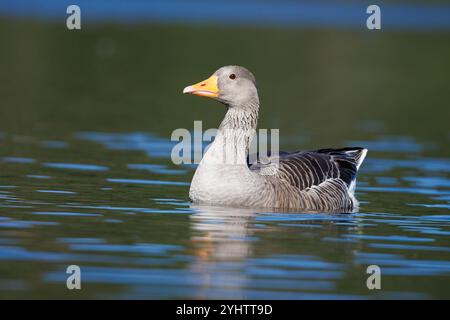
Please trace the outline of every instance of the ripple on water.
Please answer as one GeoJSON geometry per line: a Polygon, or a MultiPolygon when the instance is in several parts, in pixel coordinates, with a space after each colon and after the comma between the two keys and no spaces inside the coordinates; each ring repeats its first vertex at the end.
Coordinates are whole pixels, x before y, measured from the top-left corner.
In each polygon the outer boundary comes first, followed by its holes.
{"type": "Polygon", "coordinates": [[[166,166],[167,165],[153,164],[129,164],[126,166],[130,169],[140,170],[144,170],[153,173],[164,175],[184,175],[189,171],[182,169],[171,169],[166,166]]]}
{"type": "Polygon", "coordinates": [[[126,179],[108,178],[107,181],[110,182],[118,183],[131,184],[135,184],[156,185],[164,185],[183,186],[188,186],[191,184],[187,182],[171,181],[156,180],[138,179],[126,179]]]}
{"type": "MultiPolygon", "coordinates": [[[[186,257],[181,256],[169,257],[164,257],[156,256],[156,258],[145,257],[115,256],[108,254],[95,254],[91,253],[87,254],[73,253],[49,252],[43,251],[31,251],[19,246],[7,245],[0,245],[0,260],[11,261],[27,261],[50,262],[71,262],[76,261],[80,262],[99,263],[103,264],[106,263],[121,264],[125,263],[133,265],[143,265],[147,266],[176,264],[187,261],[186,257]]],[[[66,270],[65,268],[62,273],[65,274],[66,270]]]]}
{"type": "Polygon", "coordinates": [[[0,208],[26,208],[30,209],[28,208],[33,208],[33,206],[29,205],[18,205],[4,204],[0,204],[0,208]]]}
{"type": "MultiPolygon", "coordinates": [[[[408,226],[402,226],[402,229],[407,230],[414,231],[425,234],[433,234],[434,232],[440,232],[441,230],[441,228],[440,227],[422,226],[412,226],[406,225],[408,226]]],[[[439,233],[435,233],[437,234],[439,233]]]]}
{"type": "Polygon", "coordinates": [[[184,247],[177,245],[154,244],[152,243],[138,243],[131,245],[108,244],[88,243],[73,243],[70,245],[70,249],[76,251],[86,251],[109,252],[113,252],[136,253],[148,255],[166,255],[172,251],[180,251],[184,247]]]}
{"type": "Polygon", "coordinates": [[[412,169],[417,170],[424,173],[431,172],[435,172],[446,173],[450,172],[450,160],[442,158],[427,158],[405,159],[407,160],[399,159],[391,159],[375,157],[372,158],[368,157],[364,162],[363,171],[370,173],[376,173],[387,172],[391,171],[395,169],[412,169]]]}
{"type": "Polygon", "coordinates": [[[161,214],[168,213],[178,214],[189,213],[193,213],[193,210],[189,208],[176,208],[173,210],[167,210],[155,208],[147,208],[129,207],[125,207],[103,206],[94,206],[74,205],[62,205],[61,207],[69,208],[88,209],[99,210],[116,211],[138,213],[163,213],[161,214]]]}
{"type": "Polygon", "coordinates": [[[410,259],[398,254],[374,253],[358,252],[356,255],[356,262],[361,264],[368,265],[375,264],[381,266],[384,274],[389,275],[405,275],[418,276],[422,275],[432,276],[450,274],[450,262],[443,260],[426,260],[410,259]]]}
{"type": "Polygon", "coordinates": [[[297,278],[304,279],[339,279],[344,276],[344,272],[337,270],[324,270],[308,269],[298,270],[284,269],[265,267],[250,267],[246,270],[250,275],[254,276],[274,278],[278,278],[293,279],[297,278]]]}
{"type": "Polygon", "coordinates": [[[25,229],[30,228],[36,226],[52,226],[59,225],[59,223],[57,222],[43,221],[34,221],[14,220],[11,220],[7,221],[0,221],[0,228],[10,228],[25,229]]]}
{"type": "Polygon", "coordinates": [[[63,237],[57,239],[58,242],[70,244],[94,244],[105,243],[105,241],[104,239],[96,238],[73,238],[63,237]]]}
{"type": "Polygon", "coordinates": [[[330,270],[334,271],[343,269],[343,265],[339,263],[327,262],[313,256],[287,255],[275,255],[270,257],[264,258],[250,259],[249,261],[250,265],[261,266],[281,267],[286,268],[309,269],[319,269],[330,270]]]}
{"type": "MultiPolygon", "coordinates": [[[[377,183],[383,185],[398,185],[399,182],[397,178],[389,177],[383,177],[379,176],[381,177],[375,177],[377,183]]],[[[358,189],[359,191],[359,187],[363,185],[360,183],[358,183],[358,189]]],[[[366,184],[365,186],[367,186],[366,184]]]]}
{"type": "Polygon", "coordinates": [[[407,152],[408,153],[417,153],[423,151],[424,147],[423,145],[416,142],[413,138],[409,137],[387,136],[389,137],[381,137],[375,140],[369,141],[350,141],[348,145],[354,145],[363,146],[371,151],[371,152],[376,151],[390,152],[401,153],[407,152]]]}
{"type": "Polygon", "coordinates": [[[450,195],[444,195],[446,196],[441,196],[431,198],[434,200],[446,201],[450,202],[450,195]]]}
{"type": "Polygon", "coordinates": [[[105,166],[96,165],[90,164],[85,164],[65,163],[57,163],[47,162],[42,165],[45,167],[59,169],[81,170],[84,171],[105,171],[109,170],[109,168],[105,166]]]}
{"type": "Polygon", "coordinates": [[[151,134],[138,132],[130,133],[113,133],[91,132],[80,132],[75,135],[79,139],[101,143],[108,149],[113,150],[124,150],[122,151],[136,150],[145,152],[149,157],[155,157],[170,158],[173,146],[177,143],[164,138],[157,137],[151,134]]]}
{"type": "Polygon", "coordinates": [[[431,188],[441,187],[446,188],[450,188],[450,179],[449,179],[442,177],[414,177],[410,176],[408,177],[404,177],[403,180],[411,182],[415,185],[420,187],[431,188]]]}
{"type": "Polygon", "coordinates": [[[123,221],[118,219],[106,219],[102,221],[105,221],[103,222],[112,223],[123,223],[123,221]]]}
{"type": "Polygon", "coordinates": [[[47,140],[41,142],[41,146],[47,148],[61,149],[65,149],[68,148],[69,144],[68,143],[64,141],[47,140]]]}
{"type": "Polygon", "coordinates": [[[20,157],[5,157],[1,158],[4,162],[13,163],[29,164],[37,162],[36,161],[36,160],[32,158],[20,157]]]}
{"type": "MultiPolygon", "coordinates": [[[[359,296],[324,293],[319,291],[331,291],[335,289],[335,283],[324,279],[311,280],[285,279],[247,278],[245,274],[234,273],[232,278],[228,276],[228,270],[220,269],[221,263],[206,271],[210,274],[214,273],[216,277],[205,277],[202,271],[194,272],[182,269],[163,269],[153,268],[149,269],[131,268],[98,267],[86,266],[83,270],[83,280],[88,283],[111,283],[146,287],[144,292],[148,295],[152,288],[158,288],[159,296],[161,296],[161,288],[176,287],[176,292],[172,291],[172,297],[185,288],[190,288],[190,296],[195,295],[196,288],[201,288],[203,295],[208,290],[207,296],[213,299],[217,295],[221,297],[232,296],[242,293],[246,298],[257,297],[264,299],[293,299],[301,297],[306,298],[316,297],[336,299],[340,297],[345,298],[359,296]],[[314,286],[318,292],[314,293],[300,291],[309,289],[314,286]],[[287,287],[288,291],[276,291],[287,287]],[[218,290],[215,294],[208,292],[218,290]]],[[[62,270],[46,273],[45,280],[49,282],[60,282],[66,274],[62,270]]],[[[208,268],[209,264],[204,266],[208,268]]]]}
{"type": "Polygon", "coordinates": [[[422,215],[424,216],[420,216],[420,219],[428,220],[438,222],[450,222],[450,215],[422,215]]]}
{"type": "Polygon", "coordinates": [[[30,251],[26,249],[21,247],[11,246],[0,246],[0,260],[13,261],[50,261],[57,262],[66,261],[74,258],[75,256],[71,254],[65,253],[46,252],[38,251],[30,251]]]}
{"type": "Polygon", "coordinates": [[[45,193],[62,194],[75,194],[77,193],[72,191],[56,190],[37,190],[35,191],[41,193],[45,193]]]}
{"type": "Polygon", "coordinates": [[[361,191],[379,192],[388,193],[407,193],[411,194],[432,195],[446,195],[450,194],[450,191],[431,189],[422,188],[408,187],[358,187],[358,190],[361,191]]]}
{"type": "Polygon", "coordinates": [[[374,243],[369,243],[368,246],[373,248],[394,249],[400,250],[421,251],[435,251],[450,252],[450,248],[446,247],[434,246],[410,245],[398,244],[374,243]]]}
{"type": "Polygon", "coordinates": [[[355,239],[370,240],[382,240],[386,241],[405,242],[434,242],[435,240],[436,239],[430,238],[422,238],[418,237],[402,236],[398,235],[380,236],[371,235],[355,234],[349,234],[347,235],[343,235],[343,237],[355,239]]]}
{"type": "Polygon", "coordinates": [[[38,179],[50,179],[51,177],[47,175],[41,175],[30,174],[26,175],[27,178],[38,179]]]}
{"type": "Polygon", "coordinates": [[[102,214],[94,213],[88,213],[70,212],[55,212],[51,211],[49,212],[32,212],[32,214],[37,215],[42,215],[61,216],[77,216],[81,217],[83,216],[87,217],[92,216],[102,216],[102,214]]]}
{"type": "Polygon", "coordinates": [[[414,206],[418,206],[428,208],[433,208],[446,209],[450,209],[450,204],[409,204],[407,205],[414,206]]]}

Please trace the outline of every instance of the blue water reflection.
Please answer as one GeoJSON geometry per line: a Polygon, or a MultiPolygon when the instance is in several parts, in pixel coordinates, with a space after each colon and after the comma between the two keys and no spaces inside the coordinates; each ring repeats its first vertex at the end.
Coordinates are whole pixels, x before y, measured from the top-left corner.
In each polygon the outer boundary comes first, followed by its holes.
{"type": "MultiPolygon", "coordinates": [[[[449,159],[424,156],[428,149],[418,142],[404,144],[405,154],[397,155],[388,144],[378,143],[383,137],[360,143],[377,145],[362,170],[357,191],[361,204],[359,212],[349,214],[233,208],[191,205],[187,197],[192,168],[175,166],[170,163],[170,150],[174,143],[165,138],[143,133],[89,133],[76,134],[75,144],[69,141],[64,162],[53,162],[43,158],[35,161],[32,153],[20,157],[10,154],[1,156],[2,166],[16,176],[0,187],[0,260],[20,270],[23,262],[40,264],[46,267],[40,274],[43,287],[64,283],[66,275],[63,265],[76,263],[83,266],[83,283],[107,286],[92,293],[94,297],[133,298],[204,298],[307,299],[426,298],[447,296],[442,279],[450,276],[450,212],[449,159]],[[115,165],[105,166],[87,157],[84,163],[76,163],[78,145],[88,148],[102,146],[107,157],[114,157],[115,165]],[[382,293],[365,289],[366,267],[372,264],[380,265],[384,277],[382,293]],[[41,244],[28,242],[28,232],[46,240],[41,244]],[[433,282],[437,292],[424,284],[433,282]],[[118,285],[123,289],[116,291],[107,289],[118,285]]],[[[32,291],[20,277],[8,275],[0,279],[0,291],[11,286],[18,291],[32,291]]],[[[412,141],[403,137],[392,141],[412,141]]]]}

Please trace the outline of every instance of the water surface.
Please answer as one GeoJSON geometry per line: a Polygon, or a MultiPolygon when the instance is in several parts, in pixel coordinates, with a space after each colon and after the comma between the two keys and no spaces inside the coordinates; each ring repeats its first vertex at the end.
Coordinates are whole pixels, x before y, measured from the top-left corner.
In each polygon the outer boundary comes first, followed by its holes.
{"type": "MultiPolygon", "coordinates": [[[[361,202],[360,212],[352,214],[309,213],[199,206],[192,205],[187,198],[189,183],[194,168],[189,166],[177,167],[170,163],[170,154],[142,159],[140,153],[151,153],[154,147],[170,150],[171,141],[143,133],[118,134],[114,133],[77,132],[68,140],[66,149],[45,149],[40,142],[27,148],[26,159],[7,152],[9,136],[1,140],[0,233],[0,250],[1,268],[0,291],[2,297],[183,298],[295,299],[312,298],[338,299],[349,298],[448,298],[448,281],[450,273],[450,179],[450,159],[442,157],[423,157],[424,144],[409,141],[402,152],[385,150],[379,140],[361,141],[361,145],[374,146],[360,174],[357,195],[361,202]],[[69,292],[65,287],[66,267],[72,264],[82,266],[82,289],[79,293],[69,292]],[[382,291],[369,291],[366,286],[366,267],[373,264],[382,267],[382,291]],[[76,158],[79,148],[93,148],[101,151],[108,163],[84,156],[83,164],[69,161],[76,158]],[[48,162],[52,158],[65,160],[60,162],[48,162]]],[[[392,144],[405,139],[391,137],[392,144]]],[[[18,149],[26,146],[15,143],[18,149]]]]}

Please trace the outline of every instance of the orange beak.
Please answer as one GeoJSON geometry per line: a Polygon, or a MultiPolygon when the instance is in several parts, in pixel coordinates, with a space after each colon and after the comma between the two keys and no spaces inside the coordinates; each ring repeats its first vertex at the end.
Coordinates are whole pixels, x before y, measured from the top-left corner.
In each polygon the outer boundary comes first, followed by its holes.
{"type": "Polygon", "coordinates": [[[205,80],[196,84],[184,88],[183,93],[186,94],[192,94],[200,96],[204,96],[213,98],[219,96],[218,79],[216,75],[212,75],[212,76],[205,80]]]}

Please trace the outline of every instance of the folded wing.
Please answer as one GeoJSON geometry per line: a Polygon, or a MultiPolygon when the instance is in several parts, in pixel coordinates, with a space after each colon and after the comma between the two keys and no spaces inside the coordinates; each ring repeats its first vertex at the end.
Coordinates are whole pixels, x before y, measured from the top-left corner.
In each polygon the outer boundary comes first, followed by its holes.
{"type": "Polygon", "coordinates": [[[327,149],[323,149],[312,151],[308,151],[288,153],[283,152],[276,156],[271,156],[268,158],[269,162],[264,164],[260,162],[250,165],[250,169],[256,171],[260,171],[269,166],[274,167],[278,162],[278,170],[273,171],[276,178],[283,180],[294,186],[300,190],[306,190],[315,186],[338,179],[345,183],[350,188],[355,179],[359,167],[363,161],[367,151],[365,148],[353,147],[355,148],[327,149]]]}

